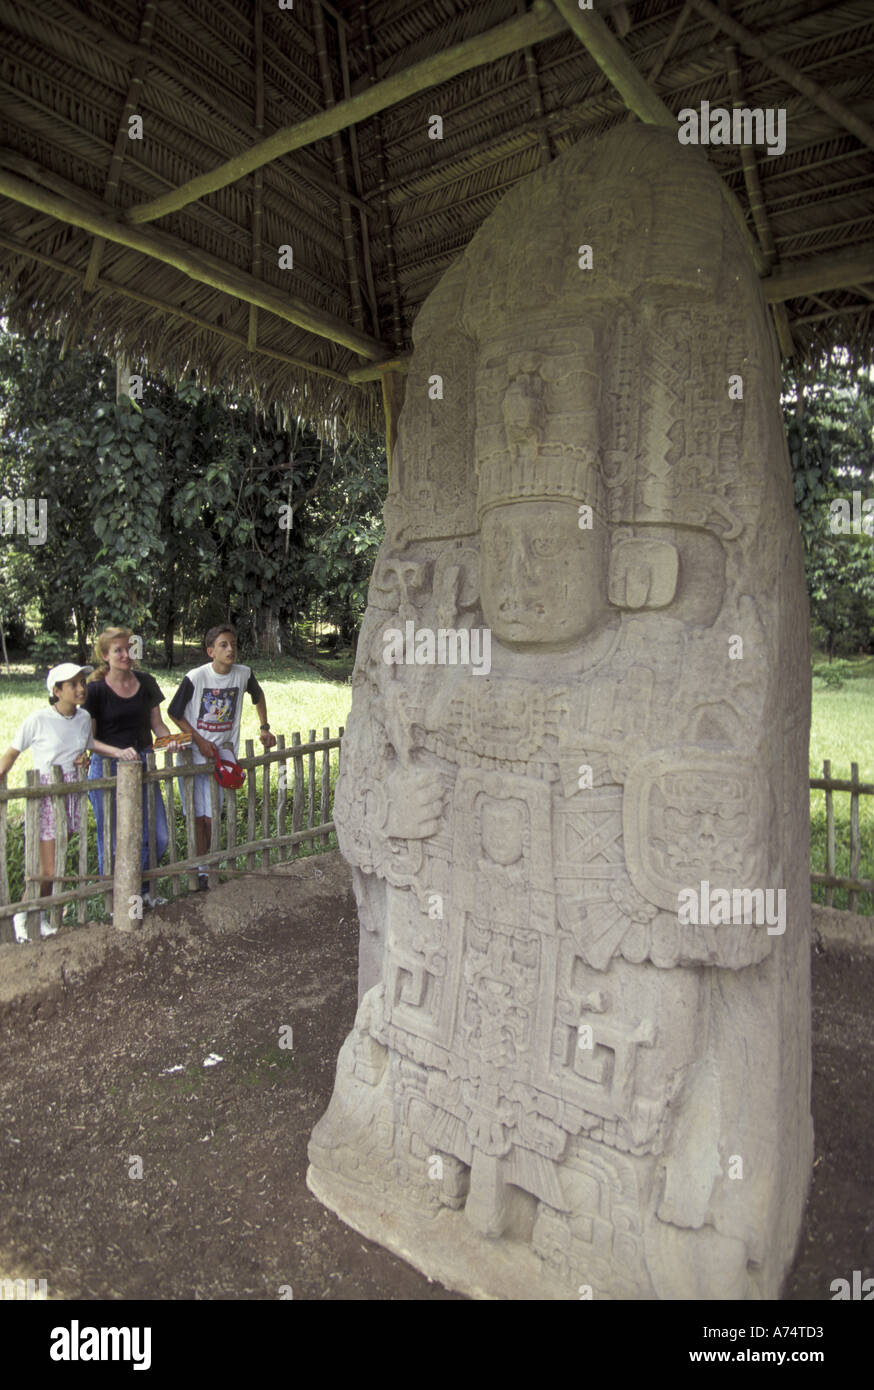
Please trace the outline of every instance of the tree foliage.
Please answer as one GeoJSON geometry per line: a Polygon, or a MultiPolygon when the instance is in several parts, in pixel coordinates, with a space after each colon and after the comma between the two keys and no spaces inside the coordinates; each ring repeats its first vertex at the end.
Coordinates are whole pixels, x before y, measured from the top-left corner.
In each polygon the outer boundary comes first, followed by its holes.
{"type": "Polygon", "coordinates": [[[300,425],[289,433],[278,421],[260,416],[249,401],[206,390],[187,380],[177,384],[146,379],[141,399],[116,398],[115,364],[85,353],[62,357],[55,342],[0,336],[0,494],[47,500],[48,534],[46,545],[31,545],[26,536],[7,536],[3,551],[3,617],[7,628],[31,614],[33,626],[71,639],[84,660],[88,635],[106,625],[125,623],[172,658],[173,634],[198,632],[218,621],[235,622],[248,649],[272,652],[290,646],[297,622],[317,610],[351,640],[364,613],[367,580],[381,535],[381,510],[385,487],[384,453],[375,439],[338,451],[300,425]]]}

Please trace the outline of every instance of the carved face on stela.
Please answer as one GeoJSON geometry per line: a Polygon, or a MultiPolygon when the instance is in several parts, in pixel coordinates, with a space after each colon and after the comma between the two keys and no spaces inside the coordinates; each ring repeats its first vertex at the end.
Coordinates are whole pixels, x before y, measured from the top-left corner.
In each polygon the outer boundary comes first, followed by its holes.
{"type": "MultiPolygon", "coordinates": [[[[481,540],[480,573],[483,616],[497,641],[516,648],[541,647],[562,650],[599,631],[611,614],[607,593],[608,534],[598,464],[598,414],[600,383],[594,351],[594,328],[581,329],[557,343],[553,321],[544,351],[497,340],[481,345],[476,377],[476,425],[475,448],[481,540]]],[[[532,323],[528,320],[525,340],[531,342],[532,323]]]]}

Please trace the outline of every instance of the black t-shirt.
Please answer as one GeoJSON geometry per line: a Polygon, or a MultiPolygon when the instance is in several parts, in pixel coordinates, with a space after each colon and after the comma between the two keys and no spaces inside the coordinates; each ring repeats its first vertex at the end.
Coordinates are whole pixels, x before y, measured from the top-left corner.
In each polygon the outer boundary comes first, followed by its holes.
{"type": "Polygon", "coordinates": [[[163,702],[164,697],[154,677],[145,671],[135,671],[140,687],[130,698],[121,697],[101,679],[87,684],[84,708],[96,723],[96,736],[99,741],[121,748],[135,747],[138,751],[152,747],[151,710],[163,702]]]}

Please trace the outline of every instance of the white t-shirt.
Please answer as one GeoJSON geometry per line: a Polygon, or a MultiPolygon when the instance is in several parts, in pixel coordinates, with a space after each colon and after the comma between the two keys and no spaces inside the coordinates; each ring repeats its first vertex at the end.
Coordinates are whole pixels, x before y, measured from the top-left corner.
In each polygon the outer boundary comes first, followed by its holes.
{"type": "Polygon", "coordinates": [[[31,748],[34,767],[41,773],[49,772],[53,765],[59,765],[65,773],[73,772],[76,757],[92,745],[91,717],[83,708],[77,708],[71,716],[60,715],[55,705],[36,711],[25,718],[12,741],[12,747],[21,752],[31,748]]]}
{"type": "MultiPolygon", "coordinates": [[[[250,668],[242,664],[234,664],[226,674],[218,674],[210,662],[188,671],[167,709],[172,717],[185,719],[200,736],[209,742],[222,746],[230,746],[236,754],[239,742],[244,694],[248,692],[254,702],[262,697],[262,691],[250,668]]],[[[194,762],[205,761],[195,745],[192,750],[194,762]]]]}

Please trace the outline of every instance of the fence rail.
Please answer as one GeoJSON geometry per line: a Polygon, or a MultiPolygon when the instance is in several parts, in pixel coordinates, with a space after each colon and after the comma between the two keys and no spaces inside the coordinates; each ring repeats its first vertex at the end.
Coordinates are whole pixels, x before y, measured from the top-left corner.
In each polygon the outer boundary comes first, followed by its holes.
{"type": "MultiPolygon", "coordinates": [[[[296,731],[289,746],[281,734],[274,749],[256,755],[253,740],[247,740],[240,764],[248,772],[244,790],[224,792],[226,812],[221,816],[219,787],[204,765],[194,763],[189,749],[178,754],[164,753],[161,767],[153,751],[142,762],[118,763],[123,775],[110,775],[111,762],[103,760],[101,777],[64,782],[59,768],[53,768],[51,783],[41,783],[37,771],[28,771],[26,787],[10,789],[0,777],[0,943],[14,940],[12,915],[25,910],[29,940],[39,936],[39,911],[47,910],[51,927],[60,926],[67,905],[74,902],[76,925],[87,922],[89,900],[102,899],[103,914],[120,927],[131,928],[137,919],[128,915],[128,899],[138,896],[143,882],[150,887],[163,879],[173,896],[198,888],[198,869],[204,869],[213,888],[220,865],[222,878],[252,872],[295,858],[301,845],[326,847],[335,828],[331,817],[332,793],[339,762],[343,727],[335,737],[325,728],[320,739],[312,729],[305,744],[296,731]],[[41,873],[39,829],[40,801],[50,797],[55,811],[56,841],[51,895],[40,895],[40,884],[50,877],[41,873]],[[194,776],[209,776],[212,839],[205,853],[197,853],[194,815],[190,815],[194,776]],[[9,806],[23,808],[24,838],[22,895],[13,901],[10,894],[10,845],[21,822],[10,819],[9,806]],[[104,873],[97,873],[89,833],[89,796],[91,791],[102,791],[104,873]],[[166,862],[157,862],[157,790],[163,792],[168,834],[166,862]],[[68,871],[69,838],[65,802],[76,805],[79,825],[75,872],[68,871]],[[148,867],[141,867],[143,789],[147,810],[148,867]],[[185,854],[179,854],[179,814],[185,819],[185,854]]],[[[874,783],[860,781],[857,762],[852,763],[850,780],[831,777],[831,760],[824,761],[822,777],[810,777],[810,792],[825,792],[825,872],[810,872],[811,886],[823,886],[826,905],[833,906],[835,889],[847,890],[849,911],[857,911],[859,893],[874,894],[874,879],[861,876],[860,797],[874,795],[874,783]],[[838,874],[835,793],[850,794],[848,874],[838,874]]]]}
{"type": "Polygon", "coordinates": [[[162,766],[153,751],[142,761],[119,761],[113,776],[110,760],[102,760],[100,777],[64,782],[60,768],[53,768],[50,783],[41,782],[37,771],[28,771],[25,787],[9,788],[0,777],[0,943],[15,940],[12,916],[25,911],[28,940],[40,935],[39,913],[46,910],[51,928],[60,926],[67,903],[76,903],[76,925],[86,922],[89,900],[101,898],[103,914],[125,929],[134,926],[139,915],[128,903],[162,879],[173,895],[198,888],[198,869],[204,870],[213,888],[220,864],[222,878],[294,859],[302,845],[327,847],[335,827],[331,818],[332,793],[340,758],[342,726],[335,737],[324,727],[321,738],[311,729],[307,743],[295,732],[289,747],[281,734],[274,749],[256,754],[253,740],[247,740],[240,764],[248,775],[240,791],[220,790],[208,766],[194,762],[189,748],[176,755],[165,751],[162,766]],[[212,835],[207,851],[198,854],[192,803],[195,776],[208,778],[212,835]],[[39,827],[40,805],[47,798],[53,806],[55,823],[54,874],[41,872],[39,827]],[[103,874],[96,872],[96,851],[89,834],[89,792],[102,791],[103,874]],[[13,868],[9,851],[22,818],[24,830],[22,893],[13,900],[9,889],[13,868]],[[68,871],[69,832],[66,805],[78,809],[76,872],[68,871]],[[157,800],[160,791],[169,834],[165,862],[158,863],[157,800]],[[143,801],[146,807],[146,868],[143,864],[143,801]],[[184,819],[184,854],[179,852],[180,813],[184,819]],[[24,810],[18,822],[10,816],[10,806],[24,810]],[[42,895],[40,885],[51,879],[52,892],[42,895]]]}

